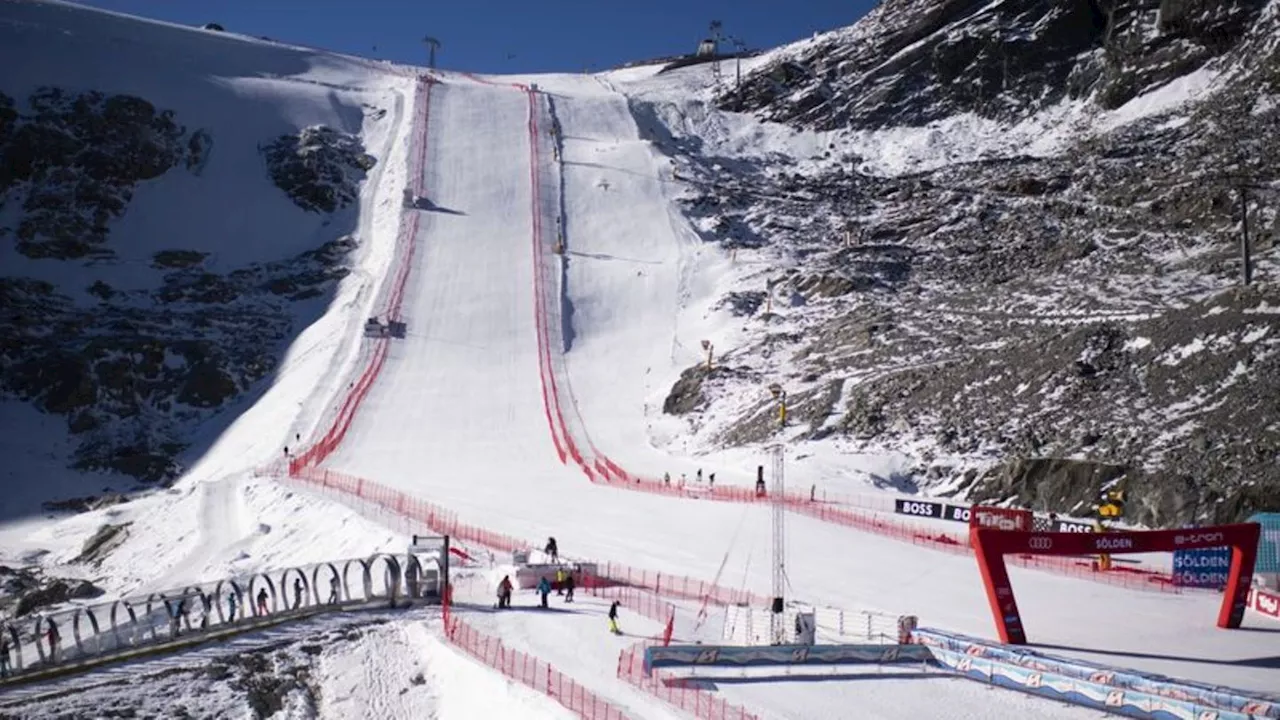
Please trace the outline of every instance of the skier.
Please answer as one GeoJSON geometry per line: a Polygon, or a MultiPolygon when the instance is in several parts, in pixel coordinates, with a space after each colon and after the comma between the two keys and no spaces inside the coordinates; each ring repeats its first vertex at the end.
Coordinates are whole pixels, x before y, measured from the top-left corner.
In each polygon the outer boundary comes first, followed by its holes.
{"type": "Polygon", "coordinates": [[[508,576],[504,576],[497,589],[498,603],[498,608],[510,608],[512,589],[512,584],[508,576]]]}
{"type": "Polygon", "coordinates": [[[228,623],[234,623],[236,618],[237,602],[238,598],[236,593],[233,588],[228,597],[228,623]]]}
{"type": "Polygon", "coordinates": [[[545,553],[550,557],[550,561],[554,563],[559,561],[558,554],[558,547],[554,537],[550,537],[544,549],[545,553]]]}
{"type": "Polygon", "coordinates": [[[565,579],[567,574],[563,568],[559,568],[556,572],[555,587],[557,595],[562,595],[564,591],[564,587],[565,579]]]}
{"type": "Polygon", "coordinates": [[[548,596],[551,591],[551,584],[544,575],[540,580],[536,589],[540,596],[541,608],[548,608],[548,596]]]}
{"type": "Polygon", "coordinates": [[[337,604],[339,600],[339,592],[340,584],[338,576],[336,574],[331,577],[330,584],[330,594],[328,602],[330,604],[337,604]]]}
{"type": "Polygon", "coordinates": [[[622,635],[618,625],[618,609],[621,602],[614,600],[609,608],[608,617],[609,631],[617,635],[622,635]]]}
{"type": "Polygon", "coordinates": [[[711,472],[708,477],[710,487],[714,488],[715,478],[715,473],[711,472]]]}
{"type": "Polygon", "coordinates": [[[295,578],[294,587],[294,592],[295,598],[294,609],[301,608],[303,591],[304,587],[301,578],[295,578]]]}
{"type": "Polygon", "coordinates": [[[257,596],[257,615],[267,615],[268,611],[267,602],[268,598],[268,594],[265,588],[259,590],[260,591],[257,596]]]}
{"type": "Polygon", "coordinates": [[[703,473],[701,468],[698,468],[696,474],[696,482],[701,483],[703,479],[703,473]]]}
{"type": "Polygon", "coordinates": [[[565,603],[573,602],[574,592],[576,582],[572,573],[566,573],[566,577],[564,582],[565,596],[565,603]]]}

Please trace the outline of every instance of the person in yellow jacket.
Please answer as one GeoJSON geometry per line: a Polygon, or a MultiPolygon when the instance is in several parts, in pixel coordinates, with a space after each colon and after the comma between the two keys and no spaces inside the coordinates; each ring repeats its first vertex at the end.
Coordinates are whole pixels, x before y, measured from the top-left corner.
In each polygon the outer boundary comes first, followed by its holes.
{"type": "Polygon", "coordinates": [[[563,595],[567,573],[562,567],[556,571],[555,580],[555,587],[557,595],[563,595]]]}
{"type": "Polygon", "coordinates": [[[611,605],[608,612],[608,617],[609,631],[617,635],[622,635],[618,625],[618,608],[620,604],[616,599],[611,605]]]}

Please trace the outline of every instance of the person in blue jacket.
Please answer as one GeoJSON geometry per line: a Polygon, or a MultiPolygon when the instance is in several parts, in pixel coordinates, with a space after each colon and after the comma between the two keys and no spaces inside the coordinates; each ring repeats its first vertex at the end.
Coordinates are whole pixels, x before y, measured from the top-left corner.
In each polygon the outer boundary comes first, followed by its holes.
{"type": "Polygon", "coordinates": [[[540,581],[536,589],[540,595],[541,607],[546,608],[548,607],[548,597],[551,590],[551,584],[544,575],[540,580],[540,581]]]}

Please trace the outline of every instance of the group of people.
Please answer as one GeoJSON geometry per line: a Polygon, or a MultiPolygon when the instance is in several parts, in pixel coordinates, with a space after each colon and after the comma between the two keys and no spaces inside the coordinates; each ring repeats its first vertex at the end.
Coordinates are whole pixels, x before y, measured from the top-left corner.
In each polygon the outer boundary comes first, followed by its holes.
{"type": "MultiPolygon", "coordinates": [[[[703,481],[703,470],[698,468],[695,475],[696,483],[701,484],[703,481]]],[[[708,474],[707,479],[710,487],[714,488],[716,476],[714,472],[708,474]]],[[[687,474],[681,473],[678,485],[682,487],[687,484],[687,474]]],[[[671,476],[669,472],[664,472],[663,480],[665,484],[671,485],[671,476]]]]}
{"type": "MultiPolygon", "coordinates": [[[[563,595],[565,604],[573,602],[577,580],[571,570],[561,567],[556,569],[553,582],[544,574],[540,579],[534,590],[539,594],[540,608],[549,608],[548,601],[553,589],[557,595],[563,595]]],[[[510,608],[514,586],[509,575],[505,575],[499,583],[496,592],[498,609],[510,608]]],[[[618,610],[620,603],[615,600],[610,606],[608,617],[610,631],[616,634],[621,634],[618,625],[618,610]]],[[[550,537],[544,548],[544,552],[549,561],[554,564],[559,562],[558,546],[554,537],[550,537]]]]}

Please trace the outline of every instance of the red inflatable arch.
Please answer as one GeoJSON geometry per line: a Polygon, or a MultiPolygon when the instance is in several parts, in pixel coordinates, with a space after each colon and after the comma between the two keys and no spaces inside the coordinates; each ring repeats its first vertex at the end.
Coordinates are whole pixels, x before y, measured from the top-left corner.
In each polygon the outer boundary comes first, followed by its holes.
{"type": "Polygon", "coordinates": [[[1052,555],[1085,555],[1097,553],[1122,554],[1229,546],[1232,550],[1228,580],[1217,622],[1220,628],[1238,628],[1242,620],[1252,579],[1261,528],[1256,522],[1191,529],[1101,533],[1037,532],[971,528],[971,538],[1000,640],[1007,644],[1026,644],[1026,636],[1004,561],[1005,554],[1052,555]]]}

